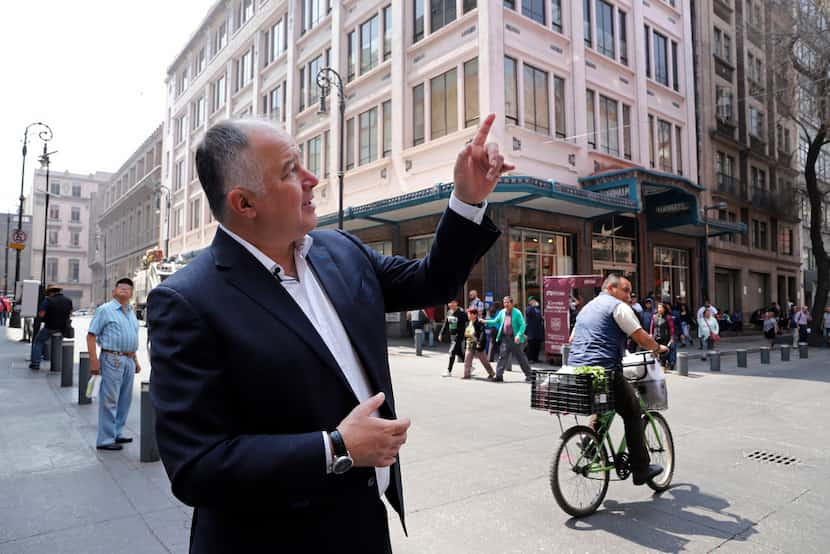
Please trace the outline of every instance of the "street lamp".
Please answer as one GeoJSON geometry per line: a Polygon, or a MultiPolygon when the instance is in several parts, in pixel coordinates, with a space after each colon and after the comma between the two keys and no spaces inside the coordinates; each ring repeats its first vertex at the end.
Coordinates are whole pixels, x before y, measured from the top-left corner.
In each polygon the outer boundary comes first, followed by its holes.
{"type": "MultiPolygon", "coordinates": [[[[44,123],[40,122],[35,122],[30,124],[25,128],[22,149],[22,159],[21,180],[19,201],[18,220],[17,230],[22,231],[23,227],[22,221],[23,217],[23,210],[25,198],[24,194],[25,172],[25,164],[27,153],[28,133],[30,128],[35,127],[39,127],[43,128],[37,134],[44,144],[53,138],[53,133],[50,127],[44,123]]],[[[21,251],[17,249],[15,259],[16,263],[15,276],[15,291],[17,291],[17,284],[20,280],[20,261],[21,251]]],[[[9,326],[15,328],[20,328],[20,314],[19,310],[14,310],[11,315],[9,326]]]]}
{"type": "Polygon", "coordinates": [[[320,100],[320,104],[318,114],[327,114],[326,98],[332,86],[336,87],[339,97],[339,134],[338,179],[338,229],[343,229],[343,205],[344,183],[344,144],[345,110],[346,106],[345,101],[345,92],[342,78],[335,70],[329,67],[325,67],[319,71],[316,77],[317,86],[321,89],[320,100]]]}
{"type": "Polygon", "coordinates": [[[47,152],[46,142],[43,143],[43,152],[39,159],[42,169],[46,170],[45,192],[46,196],[45,202],[44,223],[43,254],[42,252],[41,283],[41,289],[45,294],[46,276],[46,265],[47,243],[48,230],[49,208],[50,197],[53,195],[50,190],[49,186],[50,174],[50,156],[57,151],[47,152]]]}
{"type": "Polygon", "coordinates": [[[171,190],[166,186],[159,183],[156,186],[154,190],[155,194],[158,195],[159,204],[157,205],[156,212],[158,214],[160,210],[160,202],[162,193],[164,193],[166,197],[165,214],[166,232],[164,242],[164,258],[166,259],[169,255],[170,224],[171,196],[171,190]]]}
{"type": "Polygon", "coordinates": [[[97,232],[96,235],[96,239],[101,241],[103,253],[103,262],[104,272],[103,278],[104,296],[105,301],[106,299],[108,287],[108,278],[107,255],[106,240],[106,236],[104,232],[97,232]]]}
{"type": "Polygon", "coordinates": [[[708,266],[709,258],[709,225],[708,212],[711,210],[727,210],[728,204],[722,201],[714,205],[704,207],[704,213],[705,233],[703,253],[703,281],[701,304],[709,297],[709,270],[708,266]]]}

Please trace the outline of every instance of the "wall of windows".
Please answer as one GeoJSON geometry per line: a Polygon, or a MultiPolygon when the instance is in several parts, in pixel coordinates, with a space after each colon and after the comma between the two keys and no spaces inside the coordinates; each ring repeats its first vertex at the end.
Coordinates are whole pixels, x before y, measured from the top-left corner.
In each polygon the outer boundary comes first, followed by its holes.
{"type": "MultiPolygon", "coordinates": [[[[541,297],[544,276],[569,275],[574,273],[574,258],[573,235],[545,231],[541,230],[512,227],[510,231],[509,251],[510,281],[510,294],[517,306],[526,306],[528,296],[541,297]]],[[[496,293],[497,299],[504,294],[496,293]]]]}
{"type": "Polygon", "coordinates": [[[653,251],[655,288],[655,292],[661,299],[667,297],[673,301],[680,297],[690,299],[690,281],[689,252],[685,250],[660,246],[656,246],[653,251]]]}

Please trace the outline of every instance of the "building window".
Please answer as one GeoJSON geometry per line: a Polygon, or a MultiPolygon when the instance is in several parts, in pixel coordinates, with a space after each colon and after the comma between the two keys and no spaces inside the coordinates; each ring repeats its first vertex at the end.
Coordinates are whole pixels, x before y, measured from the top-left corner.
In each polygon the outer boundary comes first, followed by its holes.
{"type": "Polygon", "coordinates": [[[201,198],[196,198],[191,201],[190,206],[190,224],[187,230],[191,231],[197,229],[201,226],[201,198]]]}
{"type": "Polygon", "coordinates": [[[768,223],[754,219],[752,220],[753,228],[753,247],[757,249],[768,250],[768,223]]]}
{"type": "Polygon", "coordinates": [[[423,143],[425,139],[425,112],[424,85],[421,84],[413,88],[413,147],[423,143]]]}
{"type": "Polygon", "coordinates": [[[184,141],[185,135],[185,115],[181,115],[174,120],[174,131],[175,143],[179,144],[184,141]]]}
{"type": "Polygon", "coordinates": [[[450,23],[456,19],[456,0],[430,0],[431,11],[430,26],[430,32],[433,33],[450,23]]]}
{"type": "Polygon", "coordinates": [[[458,121],[457,110],[457,70],[454,68],[430,80],[431,106],[431,139],[439,138],[457,130],[458,121]]]}
{"type": "Polygon", "coordinates": [[[392,115],[391,104],[391,100],[385,100],[382,105],[382,140],[383,146],[382,157],[386,158],[390,156],[392,148],[392,126],[391,119],[392,115]]]}
{"type": "Polygon", "coordinates": [[[60,207],[58,206],[50,206],[49,215],[49,219],[55,221],[59,220],[60,218],[60,207]]]}
{"type": "Polygon", "coordinates": [[[355,78],[356,70],[357,35],[355,30],[347,34],[347,82],[351,81],[355,78]]]}
{"type": "Polygon", "coordinates": [[[204,70],[206,61],[206,57],[205,48],[201,48],[198,52],[195,57],[194,62],[194,75],[198,75],[204,70]]]}
{"type": "Polygon", "coordinates": [[[286,22],[287,18],[283,17],[274,24],[266,34],[266,66],[277,59],[287,48],[286,22]]]}
{"type": "Polygon", "coordinates": [[[470,10],[471,11],[477,7],[477,0],[463,0],[463,13],[467,14],[470,10]]]}
{"type": "Polygon", "coordinates": [[[224,74],[212,84],[212,111],[214,112],[225,105],[226,99],[226,76],[224,74]]]}
{"type": "Polygon", "coordinates": [[[619,36],[620,58],[620,62],[624,65],[628,65],[627,35],[626,13],[622,11],[618,11],[619,27],[619,36]]]}
{"type": "Polygon", "coordinates": [[[651,68],[651,28],[647,25],[644,26],[645,56],[645,63],[646,77],[650,79],[652,75],[651,68]]]}
{"type": "Polygon", "coordinates": [[[81,211],[80,207],[72,207],[71,210],[71,220],[70,218],[71,223],[80,223],[81,219],[80,217],[81,215],[81,211]]]}
{"type": "Polygon", "coordinates": [[[562,11],[561,0],[551,0],[551,13],[552,27],[556,32],[561,33],[563,32],[562,21],[562,11]]]}
{"type": "Polygon", "coordinates": [[[750,121],[750,134],[759,140],[763,140],[764,128],[764,113],[753,107],[749,107],[750,121]]]}
{"type": "Polygon", "coordinates": [[[478,81],[478,59],[475,58],[464,63],[464,95],[465,117],[465,128],[472,126],[477,125],[479,121],[479,104],[478,81]]]}
{"type": "Polygon", "coordinates": [[[679,80],[678,43],[674,41],[671,42],[672,56],[672,86],[675,91],[679,91],[679,80]]]}
{"type": "Polygon", "coordinates": [[[58,258],[47,258],[46,265],[47,281],[58,281],[58,258]]]}
{"type": "Polygon", "coordinates": [[[623,130],[623,155],[625,159],[630,160],[632,159],[631,141],[631,107],[623,103],[622,108],[623,130]]]}
{"type": "Polygon", "coordinates": [[[253,5],[253,0],[241,0],[238,9],[236,16],[237,16],[237,22],[236,29],[238,29],[244,25],[253,15],[254,6],[253,5]]]}
{"type": "Polygon", "coordinates": [[[302,26],[302,34],[311,29],[328,14],[328,8],[326,0],[303,0],[303,9],[301,14],[302,26]]]}
{"type": "Polygon", "coordinates": [[[553,77],[554,89],[554,121],[556,137],[563,139],[566,137],[566,124],[565,101],[565,82],[563,78],[556,76],[553,77]]]}
{"type": "Polygon", "coordinates": [[[212,56],[215,56],[220,50],[226,46],[227,42],[227,22],[222,22],[216,30],[213,36],[212,49],[212,56]]]}
{"type": "Polygon", "coordinates": [[[236,61],[237,76],[236,87],[235,91],[239,91],[251,82],[254,75],[253,52],[253,48],[250,48],[244,53],[240,59],[236,61]]]}
{"type": "Polygon", "coordinates": [[[48,234],[48,243],[50,246],[54,246],[58,244],[58,237],[59,233],[58,230],[49,229],[48,234]]]}
{"type": "Polygon", "coordinates": [[[649,114],[648,119],[648,129],[649,151],[649,160],[651,168],[655,168],[655,164],[654,133],[654,116],[649,114]]]}
{"type": "Polygon", "coordinates": [[[524,306],[531,295],[539,298],[542,291],[543,277],[574,274],[574,239],[572,235],[548,232],[541,230],[511,227],[509,239],[509,267],[510,293],[517,306],[524,306]]]}
{"type": "Polygon", "coordinates": [[[361,25],[360,30],[360,39],[361,43],[360,58],[360,70],[361,74],[365,73],[373,68],[378,64],[379,42],[379,17],[376,15],[361,25]]]}
{"type": "Polygon", "coordinates": [[[174,180],[174,192],[182,189],[185,183],[185,162],[184,159],[176,161],[175,165],[174,180]]]}
{"type": "Polygon", "coordinates": [[[71,231],[70,236],[70,243],[72,247],[80,247],[80,232],[76,231],[71,231]]]}
{"type": "Polygon", "coordinates": [[[384,33],[383,34],[383,61],[386,61],[391,56],[392,38],[392,13],[391,4],[384,7],[382,12],[383,16],[384,33]]]}
{"type": "Polygon", "coordinates": [[[380,254],[384,256],[392,256],[392,241],[378,241],[376,242],[369,242],[365,243],[365,245],[380,254]]]}
{"type": "Polygon", "coordinates": [[[679,297],[690,298],[690,281],[689,252],[685,250],[658,246],[653,249],[654,269],[654,275],[656,287],[655,291],[661,298],[665,297],[674,298],[679,297]]]}
{"type": "Polygon", "coordinates": [[[275,121],[285,121],[285,105],[284,84],[280,84],[273,89],[269,94],[268,105],[269,112],[275,121]]]}
{"type": "Polygon", "coordinates": [[[596,140],[596,130],[595,107],[595,94],[593,90],[587,89],[586,92],[586,112],[587,134],[587,142],[590,147],[594,149],[597,147],[596,140]]]}
{"type": "Polygon", "coordinates": [[[591,11],[591,0],[583,0],[583,22],[584,42],[586,47],[591,48],[593,43],[592,38],[591,11]]]}
{"type": "Polygon", "coordinates": [[[731,36],[717,28],[714,28],[714,39],[715,45],[714,52],[716,56],[729,63],[731,63],[731,36]]]}
{"type": "Polygon", "coordinates": [[[595,16],[596,20],[597,35],[596,48],[602,54],[615,60],[614,32],[613,11],[613,6],[603,0],[597,0],[596,5],[596,12],[595,16]]]}
{"type": "Polygon", "coordinates": [[[348,170],[354,168],[355,162],[355,131],[354,118],[351,118],[346,121],[346,169],[348,170]]]}
{"type": "Polygon", "coordinates": [[[545,4],[544,0],[522,0],[522,14],[527,17],[545,26],[545,4]]]}
{"type": "Polygon", "coordinates": [[[667,38],[659,33],[653,32],[654,62],[655,80],[660,83],[666,86],[669,86],[668,75],[668,63],[667,38]]]}
{"type": "Polygon", "coordinates": [[[600,94],[599,99],[600,131],[600,150],[605,153],[615,156],[619,156],[618,108],[618,102],[600,94]]]}
{"type": "Polygon", "coordinates": [[[672,172],[672,145],[671,141],[672,137],[672,127],[669,122],[662,120],[658,120],[658,157],[659,169],[666,172],[672,172]]]}
{"type": "Polygon", "coordinates": [[[306,85],[305,66],[299,68],[298,83],[299,86],[298,111],[302,111],[305,109],[306,93],[306,85]]]}
{"type": "Polygon", "coordinates": [[[328,178],[330,172],[329,165],[330,167],[329,158],[331,145],[330,136],[330,131],[326,130],[323,134],[322,157],[322,166],[323,174],[324,178],[328,178]]]}
{"type": "Polygon", "coordinates": [[[683,176],[682,138],[682,128],[678,126],[675,129],[675,141],[676,159],[677,161],[676,166],[676,174],[683,176]]]}
{"type": "Polygon", "coordinates": [[[180,207],[175,208],[173,213],[172,230],[171,234],[174,236],[178,236],[182,234],[183,230],[183,209],[184,208],[180,207]]]}
{"type": "Polygon", "coordinates": [[[413,0],[413,7],[414,25],[413,34],[413,43],[416,43],[424,37],[424,0],[413,0]]]}
{"type": "Polygon", "coordinates": [[[731,88],[718,85],[716,85],[716,110],[717,118],[722,121],[727,122],[733,121],[733,97],[731,88]]]}
{"type": "Polygon", "coordinates": [[[504,63],[505,102],[505,118],[518,126],[518,92],[517,69],[517,63],[515,59],[505,56],[504,63]]]}
{"type": "Polygon", "coordinates": [[[49,189],[51,194],[54,195],[60,195],[61,191],[61,186],[60,182],[55,181],[50,184],[50,185],[49,189]]]}
{"type": "Polygon", "coordinates": [[[549,109],[548,76],[546,72],[525,63],[523,67],[524,89],[524,126],[531,130],[546,134],[550,134],[549,121],[549,109]]]}
{"type": "Polygon", "coordinates": [[[72,197],[79,198],[81,197],[81,192],[82,190],[81,185],[75,184],[73,184],[71,193],[72,197]]]}
{"type": "Polygon", "coordinates": [[[376,160],[378,151],[378,108],[375,107],[359,115],[359,165],[363,165],[376,160]]]}
{"type": "Polygon", "coordinates": [[[309,94],[308,105],[310,107],[315,105],[319,100],[320,88],[317,84],[316,79],[318,74],[323,67],[323,59],[322,55],[319,55],[310,62],[308,66],[308,90],[309,94]]]}
{"type": "Polygon", "coordinates": [[[316,176],[320,175],[321,163],[321,136],[318,135],[308,141],[307,147],[308,153],[308,169],[312,174],[316,176]]]}
{"type": "Polygon", "coordinates": [[[193,104],[192,129],[196,129],[203,125],[205,120],[206,115],[205,110],[205,97],[201,95],[193,104]]]}
{"type": "Polygon", "coordinates": [[[794,239],[793,228],[781,226],[779,232],[779,250],[781,254],[786,255],[793,255],[793,237],[794,239]]]}

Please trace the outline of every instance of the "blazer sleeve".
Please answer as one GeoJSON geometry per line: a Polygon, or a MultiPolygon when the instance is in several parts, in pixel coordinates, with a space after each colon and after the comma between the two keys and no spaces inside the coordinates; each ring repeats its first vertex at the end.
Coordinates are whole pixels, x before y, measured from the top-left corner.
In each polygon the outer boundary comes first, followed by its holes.
{"type": "Polygon", "coordinates": [[[321,432],[276,435],[254,434],[241,435],[233,429],[234,407],[227,402],[224,357],[219,351],[221,342],[187,299],[176,290],[160,284],[151,293],[148,300],[152,370],[150,381],[150,394],[156,413],[156,428],[159,451],[176,497],[190,506],[219,507],[241,502],[261,502],[284,507],[322,492],[326,482],[325,451],[321,432]]]}
{"type": "Polygon", "coordinates": [[[501,233],[486,215],[481,224],[476,224],[447,208],[439,222],[430,251],[424,259],[410,260],[401,256],[383,256],[367,246],[354,236],[343,233],[359,246],[369,259],[380,283],[387,312],[405,311],[425,306],[445,303],[457,295],[475,264],[499,237],[501,233]]]}

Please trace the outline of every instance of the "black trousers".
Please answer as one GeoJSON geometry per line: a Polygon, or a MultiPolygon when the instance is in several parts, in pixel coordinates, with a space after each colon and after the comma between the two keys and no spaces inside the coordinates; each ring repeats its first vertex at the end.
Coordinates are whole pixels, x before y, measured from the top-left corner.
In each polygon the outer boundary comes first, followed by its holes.
{"type": "Polygon", "coordinates": [[[459,357],[462,364],[465,353],[464,347],[465,341],[463,337],[452,336],[451,340],[451,344],[449,353],[448,372],[451,372],[454,364],[457,357],[459,357]]]}
{"type": "MultiPolygon", "coordinates": [[[[642,418],[642,411],[634,388],[624,377],[622,371],[614,371],[611,385],[615,396],[615,411],[623,419],[626,441],[628,448],[630,465],[633,471],[638,472],[645,469],[650,464],[650,458],[645,444],[644,429],[642,418]]],[[[596,416],[591,417],[591,426],[597,430],[596,416]]]]}
{"type": "Polygon", "coordinates": [[[542,344],[542,339],[527,339],[526,355],[529,362],[538,362],[542,344]]]}

